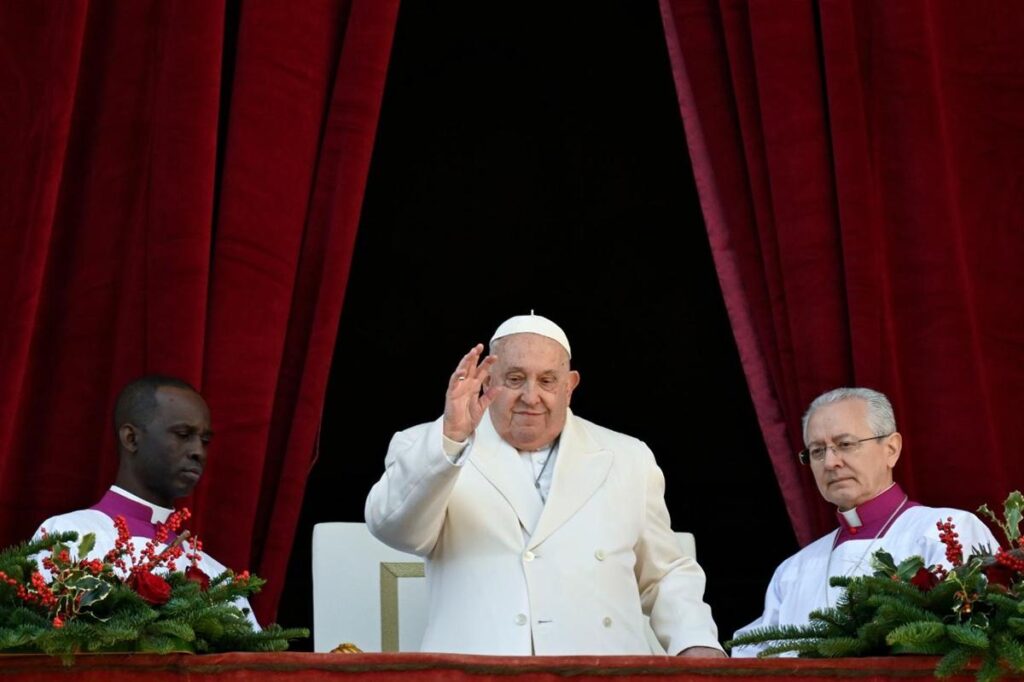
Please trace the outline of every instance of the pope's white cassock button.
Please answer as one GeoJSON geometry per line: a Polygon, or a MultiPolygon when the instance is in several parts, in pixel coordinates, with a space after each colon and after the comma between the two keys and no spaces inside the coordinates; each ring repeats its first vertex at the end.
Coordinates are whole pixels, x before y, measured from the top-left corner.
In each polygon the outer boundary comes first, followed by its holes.
{"type": "Polygon", "coordinates": [[[523,555],[523,559],[528,562],[534,560],[535,556],[533,552],[529,550],[527,550],[523,555]]]}
{"type": "Polygon", "coordinates": [[[599,561],[604,561],[606,557],[605,553],[603,549],[597,549],[594,554],[595,558],[599,561]]]}
{"type": "Polygon", "coordinates": [[[612,623],[612,619],[611,618],[606,616],[603,620],[602,622],[605,628],[611,627],[612,623]]]}
{"type": "Polygon", "coordinates": [[[521,613],[516,616],[515,621],[516,624],[521,626],[527,624],[527,616],[521,613]]]}

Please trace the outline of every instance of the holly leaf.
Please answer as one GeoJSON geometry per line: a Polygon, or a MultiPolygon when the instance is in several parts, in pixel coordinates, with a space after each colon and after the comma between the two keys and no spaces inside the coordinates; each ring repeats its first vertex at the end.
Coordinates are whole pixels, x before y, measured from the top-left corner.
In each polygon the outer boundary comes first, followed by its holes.
{"type": "Polygon", "coordinates": [[[104,599],[110,594],[112,587],[108,582],[99,579],[93,576],[82,576],[69,585],[83,594],[79,603],[81,608],[85,608],[104,599]]]}
{"type": "Polygon", "coordinates": [[[884,577],[889,578],[897,573],[897,568],[891,554],[883,550],[878,550],[873,555],[871,561],[872,568],[876,571],[876,577],[884,577]]]}
{"type": "Polygon", "coordinates": [[[922,568],[924,568],[924,560],[919,556],[911,556],[900,563],[895,570],[895,574],[904,582],[909,582],[917,573],[922,568]]]}
{"type": "Polygon", "coordinates": [[[1006,522],[1004,529],[1010,545],[1016,544],[1016,540],[1020,537],[1020,531],[1019,527],[1024,513],[1024,495],[1019,491],[1014,491],[1008,495],[1004,507],[1004,515],[1006,522]]]}
{"type": "Polygon", "coordinates": [[[88,533],[83,536],[81,541],[78,546],[78,555],[79,559],[85,559],[87,555],[91,552],[95,545],[96,539],[95,533],[88,533]]]}

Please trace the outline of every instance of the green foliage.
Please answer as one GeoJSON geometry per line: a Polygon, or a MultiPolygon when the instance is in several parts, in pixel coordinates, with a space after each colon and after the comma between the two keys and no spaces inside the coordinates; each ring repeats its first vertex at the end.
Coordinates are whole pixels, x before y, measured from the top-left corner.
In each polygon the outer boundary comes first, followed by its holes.
{"type": "Polygon", "coordinates": [[[1010,547],[1015,546],[1021,535],[1019,526],[1024,516],[1024,495],[1019,491],[1013,491],[1007,498],[1004,504],[1004,517],[1005,521],[1001,520],[991,511],[987,505],[983,505],[976,511],[999,525],[1007,538],[1010,547]]]}
{"type": "Polygon", "coordinates": [[[816,646],[816,651],[821,657],[830,658],[852,657],[869,655],[871,648],[870,644],[864,640],[857,637],[831,637],[819,641],[816,646]]]}
{"type": "Polygon", "coordinates": [[[913,647],[938,641],[946,637],[946,627],[940,622],[926,621],[928,622],[910,622],[899,626],[890,631],[886,638],[886,642],[890,645],[898,644],[907,647],[913,647]]]}
{"type": "MultiPolygon", "coordinates": [[[[921,557],[911,557],[897,563],[891,555],[881,550],[872,556],[873,575],[831,578],[830,585],[844,589],[834,608],[812,611],[808,624],[758,628],[726,643],[727,648],[745,645],[761,645],[760,657],[794,652],[803,657],[825,657],[872,656],[892,654],[920,654],[941,656],[934,673],[941,678],[959,673],[973,660],[980,661],[977,680],[996,680],[1007,671],[1024,672],[1024,572],[1013,571],[1007,587],[1007,562],[999,563],[991,548],[979,548],[946,574],[926,567],[921,557]],[[920,575],[929,580],[915,580],[923,568],[933,576],[920,575]],[[992,570],[996,571],[991,585],[987,576],[992,570]]],[[[1007,497],[1002,521],[986,507],[979,510],[1001,526],[1012,548],[1017,547],[1024,510],[1024,496],[1015,491],[1007,497]]]]}
{"type": "Polygon", "coordinates": [[[951,640],[957,644],[982,650],[987,650],[990,644],[989,639],[984,630],[972,625],[953,624],[945,626],[946,632],[951,640]]]}
{"type": "Polygon", "coordinates": [[[969,648],[965,647],[953,647],[945,654],[936,667],[935,673],[937,677],[949,677],[959,672],[970,663],[976,652],[969,648]]]}
{"type": "MultiPolygon", "coordinates": [[[[62,602],[60,613],[74,613],[59,626],[54,625],[53,611],[39,603],[27,603],[18,598],[16,588],[0,580],[0,653],[41,653],[64,656],[70,663],[77,652],[133,651],[162,653],[177,652],[278,651],[287,650],[289,640],[309,636],[306,629],[284,629],[274,624],[258,632],[235,602],[257,592],[265,581],[255,577],[239,578],[228,571],[213,578],[207,591],[181,573],[169,573],[165,578],[171,589],[169,601],[156,607],[147,603],[131,587],[106,570],[94,575],[83,571],[75,573],[63,585],[67,590],[59,599],[78,601],[74,609],[66,608],[71,604],[62,602]]],[[[47,550],[58,556],[61,549],[78,540],[76,533],[64,533],[25,543],[0,551],[0,572],[25,585],[38,567],[33,556],[47,550]]],[[[90,533],[77,546],[78,556],[85,556],[93,547],[95,539],[90,533]]]]}
{"type": "Polygon", "coordinates": [[[1008,633],[1000,633],[993,638],[993,647],[999,658],[1005,661],[1008,666],[1013,670],[1019,672],[1024,672],[1024,645],[1008,633]]]}

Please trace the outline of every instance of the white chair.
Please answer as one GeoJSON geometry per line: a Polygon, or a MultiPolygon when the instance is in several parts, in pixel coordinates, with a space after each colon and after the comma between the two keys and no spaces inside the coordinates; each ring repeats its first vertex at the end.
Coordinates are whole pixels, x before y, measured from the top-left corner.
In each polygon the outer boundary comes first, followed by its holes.
{"type": "MultiPolygon", "coordinates": [[[[327,652],[344,642],[350,642],[367,652],[418,650],[426,626],[428,605],[422,559],[390,548],[373,537],[363,523],[322,523],[314,525],[312,547],[314,617],[313,630],[314,652],[327,652]]],[[[684,554],[696,558],[694,535],[690,533],[676,533],[684,554]]],[[[665,653],[649,627],[647,633],[652,652],[665,653]]]]}
{"type": "Polygon", "coordinates": [[[418,650],[426,624],[427,600],[422,558],[391,549],[372,536],[364,523],[322,523],[314,525],[312,547],[314,616],[313,631],[315,652],[327,652],[344,642],[350,642],[367,652],[418,650]]]}

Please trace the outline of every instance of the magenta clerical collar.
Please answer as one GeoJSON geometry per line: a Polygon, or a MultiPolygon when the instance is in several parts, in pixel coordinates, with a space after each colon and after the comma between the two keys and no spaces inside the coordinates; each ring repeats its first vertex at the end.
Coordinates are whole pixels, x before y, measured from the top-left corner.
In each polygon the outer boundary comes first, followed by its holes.
{"type": "MultiPolygon", "coordinates": [[[[150,539],[154,537],[157,525],[153,521],[155,510],[166,511],[164,508],[128,498],[111,488],[98,503],[90,509],[102,512],[109,516],[112,520],[118,516],[124,517],[131,535],[137,537],[143,537],[150,539]]],[[[175,533],[169,532],[167,540],[171,541],[177,537],[175,533]]]]}
{"type": "Polygon", "coordinates": [[[919,503],[907,500],[905,504],[906,495],[898,484],[894,484],[889,489],[855,508],[855,517],[859,517],[861,526],[853,526],[843,513],[836,511],[836,516],[839,522],[839,534],[835,544],[836,546],[848,540],[859,539],[871,539],[884,535],[895,519],[908,509],[919,505],[919,503]]]}

